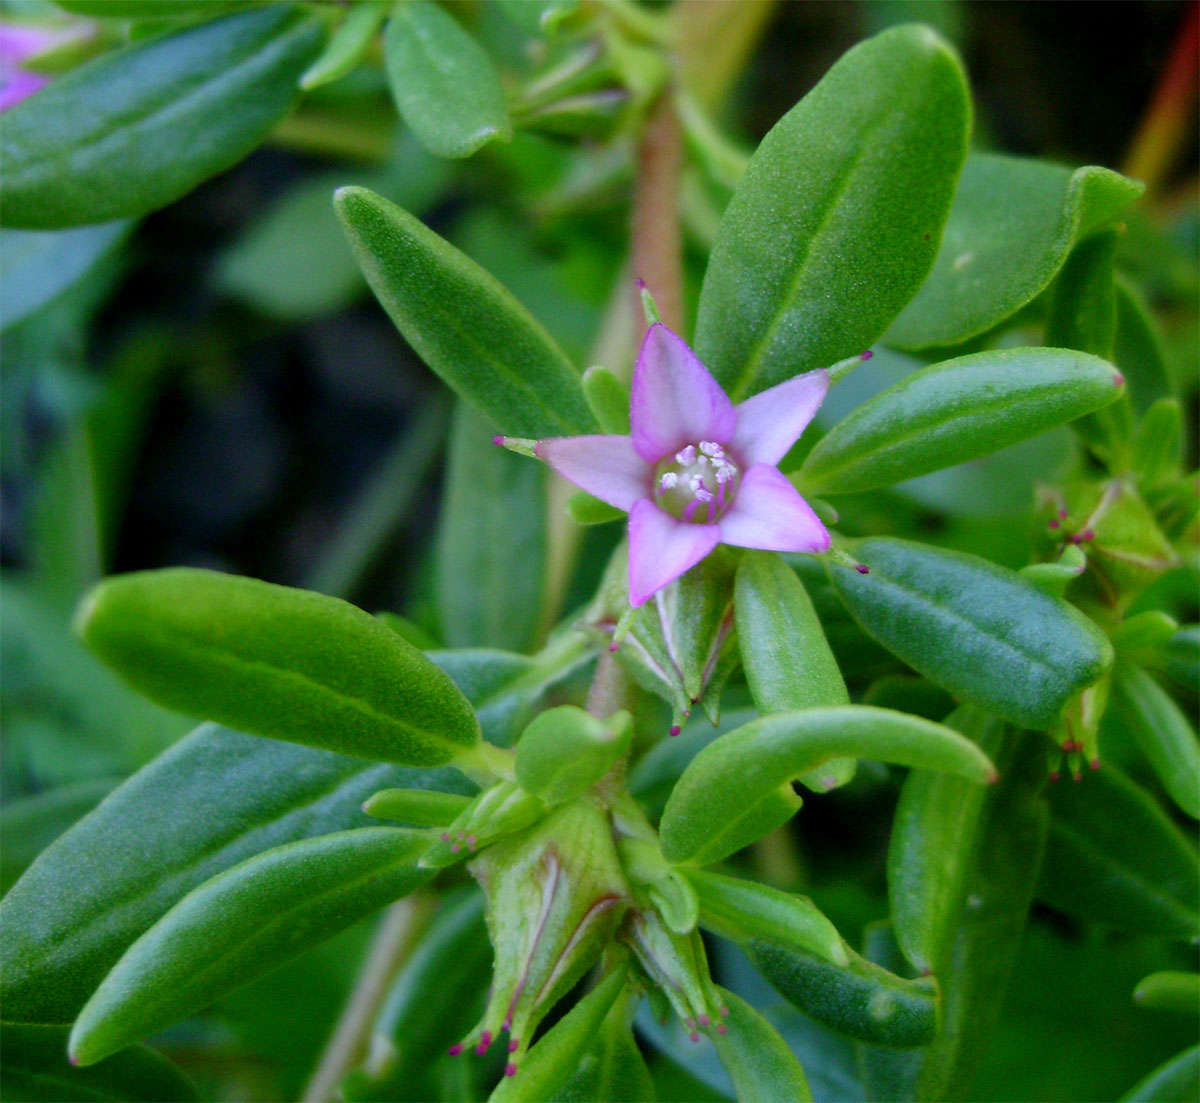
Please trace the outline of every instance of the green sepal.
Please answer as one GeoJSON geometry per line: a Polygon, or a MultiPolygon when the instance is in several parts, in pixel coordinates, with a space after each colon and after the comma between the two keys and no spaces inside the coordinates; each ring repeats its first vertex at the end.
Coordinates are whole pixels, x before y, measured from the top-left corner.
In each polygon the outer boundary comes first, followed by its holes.
{"type": "Polygon", "coordinates": [[[159,704],[246,731],[363,757],[421,766],[446,764],[479,744],[479,724],[466,699],[426,657],[370,615],[336,598],[207,570],[174,568],[118,576],[101,583],[84,599],[75,618],[76,630],[91,650],[136,689],[159,704]]]}
{"type": "Polygon", "coordinates": [[[1034,730],[1053,730],[1070,699],[1101,677],[1112,661],[1112,648],[1104,634],[1075,608],[1037,589],[1012,572],[977,557],[890,538],[873,538],[854,545],[854,554],[870,573],[828,563],[829,576],[840,597],[864,629],[910,666],[956,696],[1034,730]]]}
{"type": "Polygon", "coordinates": [[[823,437],[809,454],[800,473],[802,491],[823,494],[855,493],[875,489],[988,455],[1112,403],[1122,395],[1123,378],[1109,362],[1085,353],[1055,348],[1022,348],[985,351],[961,357],[918,370],[857,408],[823,437]]]}
{"type": "Polygon", "coordinates": [[[616,762],[628,753],[633,734],[632,720],[628,713],[618,712],[602,721],[575,706],[565,705],[543,712],[525,728],[516,745],[515,771],[517,780],[523,789],[535,795],[549,808],[580,796],[611,769],[616,762]]]}
{"type": "Polygon", "coordinates": [[[628,978],[628,966],[620,966],[608,975],[547,1032],[529,1052],[514,1076],[504,1078],[489,1097],[489,1103],[520,1103],[533,1099],[559,1099],[561,1090],[574,1075],[583,1057],[591,1046],[609,1011],[617,1000],[628,978]]]}
{"type": "Polygon", "coordinates": [[[1158,1067],[1120,1098],[1119,1103],[1192,1103],[1200,1092],[1200,1044],[1186,1050],[1158,1067]]]}
{"type": "Polygon", "coordinates": [[[1051,562],[1031,564],[1019,570],[1018,575],[1045,593],[1056,598],[1062,598],[1069,585],[1083,574],[1087,566],[1087,558],[1076,544],[1067,544],[1057,559],[1051,562]]]}
{"type": "Polygon", "coordinates": [[[877,339],[915,293],[930,270],[966,152],[970,112],[965,77],[953,49],[928,26],[906,25],[891,29],[850,49],[812,90],[772,128],[753,155],[720,224],[701,291],[695,335],[695,352],[736,402],[802,372],[822,368],[864,349],[877,339]]]}
{"type": "Polygon", "coordinates": [[[585,433],[596,428],[578,377],[568,358],[534,317],[491,275],[405,211],[365,188],[347,187],[335,192],[334,205],[369,284],[398,329],[424,361],[463,397],[510,435],[534,438],[585,433]]]}
{"type": "Polygon", "coordinates": [[[719,737],[693,759],[671,793],[660,825],[663,853],[671,861],[707,864],[731,853],[724,841],[738,823],[754,817],[761,802],[774,798],[799,774],[818,768],[823,761],[845,755],[955,773],[981,784],[993,779],[996,771],[987,757],[969,740],[942,725],[889,710],[849,705],[769,715],[719,737]]]}
{"type": "Polygon", "coordinates": [[[365,801],[362,807],[364,813],[375,818],[391,820],[411,827],[447,827],[472,803],[470,798],[456,794],[417,789],[393,788],[377,792],[365,801]]]}
{"type": "Polygon", "coordinates": [[[288,111],[298,95],[297,80],[319,47],[320,24],[287,6],[240,12],[144,41],[85,63],[5,113],[0,155],[6,168],[1,192],[4,225],[48,230],[140,215],[164,206],[247,155],[288,111]]]}
{"type": "Polygon", "coordinates": [[[593,365],[582,374],[582,385],[584,394],[595,419],[604,434],[627,435],[630,431],[630,386],[604,366],[593,365]]]}
{"type": "Polygon", "coordinates": [[[718,989],[729,1011],[724,1023],[727,1033],[714,1035],[714,1043],[722,1062],[733,1081],[738,1103],[775,1103],[783,1099],[799,1103],[810,1103],[813,1097],[802,1067],[784,1040],[770,1023],[751,1005],[732,992],[718,989]]]}
{"type": "Polygon", "coordinates": [[[71,1033],[69,1051],[73,1064],[88,1065],[209,1005],[214,1000],[391,901],[407,894],[431,875],[417,866],[417,859],[426,844],[425,835],[394,828],[363,828],[291,843],[259,854],[194,889],[125,952],[79,1014],[71,1033]]]}
{"type": "Polygon", "coordinates": [[[1180,631],[1179,622],[1162,610],[1153,609],[1127,617],[1111,631],[1110,637],[1118,657],[1124,660],[1139,661],[1154,655],[1180,631]]]}
{"type": "MultiPolygon", "coordinates": [[[[734,605],[741,663],[756,706],[764,713],[790,711],[810,707],[849,704],[848,692],[813,605],[798,576],[778,554],[751,550],[745,554],[736,574],[734,605]]],[[[824,792],[848,783],[854,776],[856,762],[848,758],[827,761],[818,773],[801,775],[800,782],[816,792],[824,792]]]]}
{"type": "Polygon", "coordinates": [[[1184,438],[1184,424],[1182,407],[1175,398],[1160,398],[1149,407],[1139,423],[1133,443],[1132,465],[1142,488],[1154,488],[1181,475],[1184,438]]]}
{"type": "Polygon", "coordinates": [[[924,1045],[935,1036],[939,1017],[938,987],[933,978],[906,979],[877,966],[844,945],[848,965],[834,965],[827,957],[810,953],[794,945],[785,945],[765,939],[752,939],[744,946],[750,959],[767,980],[794,1005],[819,1022],[842,1033],[872,1044],[902,1048],[924,1045]]]}
{"type": "Polygon", "coordinates": [[[683,874],[693,887],[699,899],[701,925],[718,934],[742,944],[758,939],[795,947],[822,957],[839,966],[848,966],[849,958],[842,940],[833,924],[807,897],[782,891],[756,881],[732,877],[697,869],[685,869],[683,874]]]}
{"type": "Polygon", "coordinates": [[[422,868],[439,869],[465,859],[502,838],[524,830],[544,816],[546,809],[541,801],[512,781],[501,781],[480,793],[454,820],[421,857],[422,868]]]}
{"type": "Polygon", "coordinates": [[[504,90],[488,54],[449,12],[428,0],[412,0],[394,6],[384,37],[384,53],[387,76],[400,113],[421,142],[439,157],[468,157],[492,139],[509,140],[512,134],[504,90]]]}

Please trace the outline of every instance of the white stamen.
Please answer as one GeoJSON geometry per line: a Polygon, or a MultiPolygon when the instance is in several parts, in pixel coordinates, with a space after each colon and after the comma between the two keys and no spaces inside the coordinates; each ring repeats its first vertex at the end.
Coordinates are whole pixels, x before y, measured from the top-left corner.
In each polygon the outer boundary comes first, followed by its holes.
{"type": "Polygon", "coordinates": [[[675,455],[675,461],[684,466],[690,466],[696,461],[696,451],[695,446],[689,444],[675,455]]]}
{"type": "Polygon", "coordinates": [[[717,467],[715,474],[716,481],[720,484],[728,483],[735,476],[735,470],[732,465],[724,463],[717,467]]]}
{"type": "Polygon", "coordinates": [[[688,484],[689,488],[694,495],[698,496],[699,491],[704,487],[702,475],[693,474],[689,477],[688,484]]]}
{"type": "Polygon", "coordinates": [[[723,458],[724,455],[722,446],[714,442],[708,441],[700,441],[699,448],[704,455],[715,458],[723,458]]]}
{"type": "Polygon", "coordinates": [[[678,475],[673,472],[666,472],[661,476],[660,485],[663,490],[673,489],[678,483],[678,475]]]}
{"type": "Polygon", "coordinates": [[[694,496],[696,500],[707,503],[713,501],[713,493],[703,486],[701,486],[694,489],[694,496]]]}

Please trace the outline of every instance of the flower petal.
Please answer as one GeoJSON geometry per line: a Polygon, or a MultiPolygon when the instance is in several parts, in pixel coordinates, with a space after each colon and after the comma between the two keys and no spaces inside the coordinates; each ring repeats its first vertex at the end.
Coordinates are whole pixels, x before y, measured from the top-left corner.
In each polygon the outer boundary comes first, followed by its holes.
{"type": "Polygon", "coordinates": [[[729,442],[733,455],[745,465],[766,464],[777,465],[811,421],[829,389],[829,373],[822,369],[797,376],[760,393],[736,407],[737,425],[733,438],[729,442]]]}
{"type": "Polygon", "coordinates": [[[695,354],[680,337],[659,322],[650,327],[643,342],[634,371],[631,396],[631,421],[634,446],[641,458],[654,464],[687,444],[707,439],[723,445],[729,441],[737,423],[732,403],[695,354]]]}
{"type": "Polygon", "coordinates": [[[831,539],[823,524],[785,476],[772,466],[759,464],[748,469],[742,479],[732,506],[718,523],[722,542],[738,546],[778,551],[805,552],[823,552],[829,550],[831,539]]]}
{"type": "Polygon", "coordinates": [[[615,435],[588,435],[575,437],[550,438],[537,442],[533,451],[560,475],[609,504],[626,511],[649,493],[652,468],[637,455],[630,437],[615,435]]]}
{"type": "Polygon", "coordinates": [[[629,593],[631,605],[635,607],[642,605],[660,589],[673,581],[710,553],[720,540],[720,532],[717,525],[692,524],[676,520],[648,499],[644,498],[634,504],[630,512],[629,531],[629,593]]]}

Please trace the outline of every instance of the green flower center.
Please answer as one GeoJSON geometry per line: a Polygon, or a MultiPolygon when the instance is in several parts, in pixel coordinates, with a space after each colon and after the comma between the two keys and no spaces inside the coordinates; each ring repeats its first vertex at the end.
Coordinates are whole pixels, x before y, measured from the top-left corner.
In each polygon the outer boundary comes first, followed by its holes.
{"type": "Polygon", "coordinates": [[[673,517],[686,522],[701,524],[713,523],[723,515],[732,503],[741,476],[740,471],[721,445],[710,441],[701,441],[686,446],[657,465],[654,474],[654,498],[658,505],[673,517]]]}

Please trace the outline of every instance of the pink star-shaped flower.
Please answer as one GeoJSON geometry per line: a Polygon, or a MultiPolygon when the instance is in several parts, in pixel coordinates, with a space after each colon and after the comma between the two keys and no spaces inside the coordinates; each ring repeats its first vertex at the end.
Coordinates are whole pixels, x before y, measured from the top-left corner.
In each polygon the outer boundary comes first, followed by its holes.
{"type": "Polygon", "coordinates": [[[536,443],[535,454],[572,483],[629,514],[629,595],[632,606],[639,606],[710,553],[718,543],[769,550],[819,553],[830,549],[830,537],[822,522],[776,466],[811,420],[829,388],[829,375],[824,369],[800,375],[734,406],[696,355],[681,338],[659,322],[647,331],[634,369],[630,408],[631,436],[597,435],[545,439],[536,443]]]}

